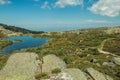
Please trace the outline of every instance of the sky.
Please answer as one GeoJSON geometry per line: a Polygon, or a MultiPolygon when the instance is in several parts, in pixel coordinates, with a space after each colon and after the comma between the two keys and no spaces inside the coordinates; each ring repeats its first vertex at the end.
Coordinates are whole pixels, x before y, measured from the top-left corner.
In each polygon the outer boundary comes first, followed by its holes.
{"type": "Polygon", "coordinates": [[[75,27],[77,28],[82,27],[103,26],[116,26],[120,25],[120,0],[0,0],[0,23],[4,23],[5,24],[18,26],[26,28],[28,28],[36,30],[40,28],[43,29],[45,29],[53,27],[58,29],[63,28],[71,28],[75,27]]]}

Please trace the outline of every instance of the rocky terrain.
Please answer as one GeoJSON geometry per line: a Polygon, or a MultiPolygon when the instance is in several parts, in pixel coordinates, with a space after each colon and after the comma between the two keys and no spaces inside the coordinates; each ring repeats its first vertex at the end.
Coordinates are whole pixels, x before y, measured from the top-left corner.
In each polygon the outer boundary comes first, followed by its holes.
{"type": "MultiPolygon", "coordinates": [[[[50,40],[44,45],[40,47],[25,49],[20,51],[16,51],[19,53],[13,53],[10,57],[6,57],[2,55],[0,57],[0,80],[120,80],[120,27],[117,27],[113,28],[103,28],[87,29],[70,31],[62,32],[49,32],[37,34],[33,34],[32,36],[34,37],[38,37],[53,38],[50,40]]],[[[1,28],[0,35],[1,33],[4,36],[10,36],[7,34],[11,34],[15,32],[8,30],[7,30],[2,27],[1,28]]],[[[1,37],[2,40],[2,36],[1,37]]]]}
{"type": "MultiPolygon", "coordinates": [[[[99,73],[105,76],[109,76],[109,79],[118,80],[120,79],[120,67],[118,63],[116,62],[114,58],[116,58],[119,62],[120,48],[120,32],[119,34],[120,27],[110,28],[109,28],[105,27],[107,28],[102,28],[86,29],[70,31],[62,32],[55,32],[39,34],[35,34],[34,37],[46,37],[55,38],[51,40],[46,44],[41,47],[41,52],[43,55],[50,54],[54,54],[58,56],[63,60],[64,60],[67,66],[67,68],[75,68],[79,69],[84,72],[87,70],[89,71],[89,67],[91,71],[92,70],[96,71],[95,73],[99,73]]],[[[97,80],[92,74],[94,73],[90,74],[88,75],[91,76],[92,76],[93,80],[97,80]]],[[[36,49],[29,49],[26,51],[36,51],[36,49]]],[[[106,79],[107,80],[107,78],[101,78],[104,80],[106,79]]],[[[95,76],[97,76],[96,74],[95,76]]]]}
{"type": "MultiPolygon", "coordinates": [[[[45,63],[41,64],[40,62],[40,60],[38,60],[38,55],[34,53],[29,53],[23,52],[25,53],[15,53],[10,56],[5,66],[0,72],[0,80],[36,80],[35,77],[36,74],[41,72],[40,67],[39,69],[40,65],[42,65],[43,69],[42,67],[42,73],[47,73],[47,75],[45,76],[40,77],[38,80],[114,80],[113,78],[90,67],[86,68],[86,70],[84,71],[79,70],[81,69],[73,68],[66,68],[66,65],[64,61],[63,61],[58,57],[52,54],[53,55],[47,55],[43,57],[43,62],[45,63]],[[57,68],[61,69],[61,72],[54,74],[56,73],[52,74],[51,71],[57,68]],[[48,76],[50,77],[45,77],[48,76]]],[[[115,61],[115,64],[120,65],[120,57],[116,57],[112,60],[115,61]]]]}
{"type": "Polygon", "coordinates": [[[22,32],[16,32],[6,29],[2,26],[0,24],[0,34],[4,36],[3,37],[15,36],[19,36],[22,35],[22,32]]]}

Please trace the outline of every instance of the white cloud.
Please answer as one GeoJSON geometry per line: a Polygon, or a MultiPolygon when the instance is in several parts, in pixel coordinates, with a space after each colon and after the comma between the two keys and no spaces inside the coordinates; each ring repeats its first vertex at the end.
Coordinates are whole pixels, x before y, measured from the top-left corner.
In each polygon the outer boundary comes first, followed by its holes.
{"type": "Polygon", "coordinates": [[[90,8],[88,9],[94,13],[99,14],[104,16],[115,17],[120,15],[120,0],[99,0],[97,3],[93,4],[94,5],[90,8]]]}
{"type": "Polygon", "coordinates": [[[9,0],[0,0],[0,5],[7,4],[11,4],[11,1],[9,0]]]}
{"type": "Polygon", "coordinates": [[[58,7],[63,8],[67,6],[72,6],[83,5],[84,1],[82,0],[59,0],[55,3],[55,7],[58,7]]]}
{"type": "Polygon", "coordinates": [[[40,7],[43,9],[49,9],[50,11],[51,8],[48,1],[45,1],[43,5],[40,7]]]}

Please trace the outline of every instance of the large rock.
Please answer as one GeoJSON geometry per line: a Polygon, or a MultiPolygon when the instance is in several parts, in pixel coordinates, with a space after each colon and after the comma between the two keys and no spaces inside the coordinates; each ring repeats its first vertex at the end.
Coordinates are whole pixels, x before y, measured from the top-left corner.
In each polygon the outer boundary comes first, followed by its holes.
{"type": "Polygon", "coordinates": [[[64,61],[58,57],[52,54],[50,55],[48,55],[44,57],[43,58],[42,70],[43,72],[47,72],[50,73],[53,69],[60,68],[62,70],[66,68],[66,65],[64,61]]]}
{"type": "MultiPolygon", "coordinates": [[[[66,69],[62,72],[69,74],[73,79],[73,80],[87,80],[87,78],[84,73],[80,70],[75,68],[68,68],[70,69],[66,69]]],[[[71,80],[72,80],[72,79],[68,79],[71,80]]]]}
{"type": "Polygon", "coordinates": [[[75,79],[70,75],[67,73],[60,73],[57,75],[52,76],[49,80],[77,80],[75,79]]]}
{"type": "Polygon", "coordinates": [[[113,60],[115,64],[120,65],[120,57],[114,57],[113,60]]]}
{"type": "Polygon", "coordinates": [[[80,70],[75,68],[68,68],[70,69],[66,69],[64,70],[60,73],[56,75],[51,77],[49,80],[87,80],[87,78],[84,73],[80,70]]]}
{"type": "Polygon", "coordinates": [[[107,75],[104,74],[99,72],[99,71],[96,70],[92,68],[87,68],[86,71],[94,80],[114,80],[112,78],[107,75]]]}
{"type": "Polygon", "coordinates": [[[15,53],[17,54],[12,54],[8,60],[6,65],[5,66],[0,72],[0,80],[33,80],[34,78],[35,73],[37,69],[37,64],[38,64],[36,60],[36,59],[38,56],[34,53],[15,53]]]}

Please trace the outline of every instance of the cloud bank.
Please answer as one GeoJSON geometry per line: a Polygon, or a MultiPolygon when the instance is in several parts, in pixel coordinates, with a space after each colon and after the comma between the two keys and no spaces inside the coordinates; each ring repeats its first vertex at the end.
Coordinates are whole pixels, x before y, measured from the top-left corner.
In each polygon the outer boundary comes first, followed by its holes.
{"type": "Polygon", "coordinates": [[[58,0],[55,4],[55,6],[61,8],[65,8],[67,6],[74,6],[83,5],[83,2],[85,1],[81,0],[58,0]]]}
{"type": "Polygon", "coordinates": [[[99,14],[104,16],[115,17],[120,15],[120,0],[99,0],[97,3],[93,4],[94,5],[90,8],[88,9],[94,13],[99,14]]]}

